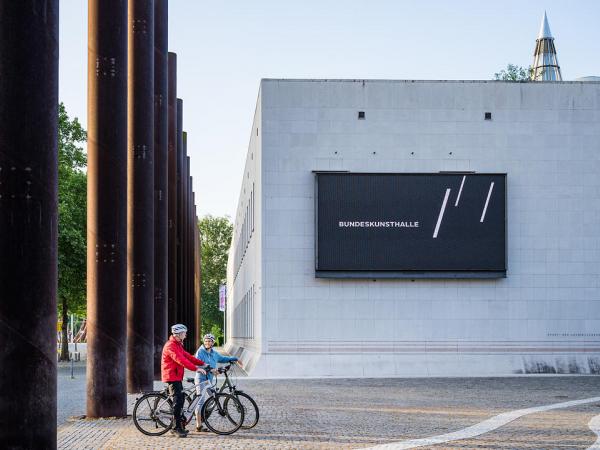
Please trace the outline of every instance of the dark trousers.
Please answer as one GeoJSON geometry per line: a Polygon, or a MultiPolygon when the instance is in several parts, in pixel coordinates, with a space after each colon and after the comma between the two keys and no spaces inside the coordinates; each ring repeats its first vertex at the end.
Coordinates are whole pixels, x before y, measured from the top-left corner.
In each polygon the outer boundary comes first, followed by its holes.
{"type": "Polygon", "coordinates": [[[184,401],[183,387],[181,381],[177,381],[173,382],[167,382],[168,386],[169,394],[173,397],[174,401],[174,410],[175,424],[175,428],[182,428],[182,412],[184,401]]]}

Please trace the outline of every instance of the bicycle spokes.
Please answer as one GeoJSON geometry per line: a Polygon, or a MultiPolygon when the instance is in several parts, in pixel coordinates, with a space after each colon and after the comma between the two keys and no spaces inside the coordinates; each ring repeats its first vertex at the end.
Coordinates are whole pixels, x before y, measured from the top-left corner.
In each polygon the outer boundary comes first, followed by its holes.
{"type": "Polygon", "coordinates": [[[164,394],[160,393],[150,393],[141,397],[135,404],[133,412],[133,421],[138,430],[147,435],[151,435],[155,436],[164,434],[173,426],[173,411],[172,404],[164,394]]]}
{"type": "Polygon", "coordinates": [[[236,398],[230,394],[218,393],[208,399],[203,406],[202,411],[202,418],[207,427],[212,431],[218,434],[230,434],[238,430],[243,423],[244,417],[244,409],[236,398]]]}

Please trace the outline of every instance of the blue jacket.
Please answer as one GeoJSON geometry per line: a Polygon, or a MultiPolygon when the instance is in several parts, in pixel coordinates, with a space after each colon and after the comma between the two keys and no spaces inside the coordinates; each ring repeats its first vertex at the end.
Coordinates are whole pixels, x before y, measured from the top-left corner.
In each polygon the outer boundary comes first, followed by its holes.
{"type": "MultiPolygon", "coordinates": [[[[239,359],[236,357],[232,357],[224,356],[219,353],[212,347],[211,353],[207,351],[203,345],[197,351],[195,355],[198,359],[201,359],[205,364],[210,365],[213,369],[217,368],[217,363],[226,363],[236,361],[239,359]]],[[[196,378],[197,381],[205,381],[207,377],[197,373],[196,378]]],[[[211,373],[208,373],[208,378],[210,381],[215,376],[211,373]]]]}

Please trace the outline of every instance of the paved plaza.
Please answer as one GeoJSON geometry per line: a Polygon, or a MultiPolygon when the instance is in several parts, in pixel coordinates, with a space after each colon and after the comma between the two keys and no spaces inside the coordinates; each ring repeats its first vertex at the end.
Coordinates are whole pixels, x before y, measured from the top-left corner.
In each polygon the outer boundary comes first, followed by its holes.
{"type": "MultiPolygon", "coordinates": [[[[191,432],[185,440],[169,436],[149,437],[141,434],[130,419],[87,420],[81,417],[85,414],[85,366],[80,362],[74,369],[75,378],[71,379],[69,365],[59,366],[59,382],[58,447],[66,449],[200,448],[207,449],[331,449],[364,448],[383,445],[387,448],[429,448],[584,449],[593,447],[598,437],[592,430],[595,416],[600,416],[600,378],[592,376],[566,376],[491,378],[342,379],[266,380],[239,378],[238,385],[253,395],[260,407],[260,422],[255,428],[228,436],[191,432]],[[504,413],[525,409],[519,417],[499,425],[504,413]],[[454,433],[439,443],[415,440],[454,433]],[[529,412],[528,408],[559,404],[553,409],[529,412]],[[573,405],[568,403],[587,398],[585,403],[573,405]],[[478,435],[461,439],[470,430],[478,435]],[[489,432],[481,429],[491,422],[489,432]]],[[[129,414],[132,409],[136,396],[129,397],[129,414]]],[[[156,383],[158,389],[163,383],[156,383]]]]}

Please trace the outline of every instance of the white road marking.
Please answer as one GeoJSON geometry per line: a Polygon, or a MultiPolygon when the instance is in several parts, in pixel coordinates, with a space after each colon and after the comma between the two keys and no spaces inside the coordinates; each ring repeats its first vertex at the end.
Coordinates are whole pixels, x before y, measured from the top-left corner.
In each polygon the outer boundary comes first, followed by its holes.
{"type": "Polygon", "coordinates": [[[445,195],[441,208],[437,221],[435,229],[433,234],[433,238],[437,238],[437,237],[441,223],[446,206],[447,202],[451,189],[447,187],[445,195]]]}
{"type": "Polygon", "coordinates": [[[466,174],[465,176],[463,176],[459,190],[454,206],[457,207],[460,199],[463,187],[466,178],[466,174]]]}
{"type": "Polygon", "coordinates": [[[488,205],[491,195],[494,186],[494,182],[491,182],[490,189],[489,189],[486,201],[484,207],[481,217],[480,222],[484,222],[485,217],[488,205]]]}
{"type": "MultiPolygon", "coordinates": [[[[409,449],[439,444],[466,439],[472,438],[494,430],[515,420],[523,416],[555,409],[566,408],[580,405],[588,403],[600,402],[600,397],[589,398],[523,409],[508,412],[500,414],[477,424],[457,431],[441,435],[418,439],[403,441],[370,447],[366,450],[394,450],[409,449]]],[[[590,429],[594,420],[600,418],[599,415],[590,421],[590,429]]],[[[600,419],[594,425],[600,427],[600,419]]],[[[600,429],[596,428],[595,432],[600,432],[600,429]]],[[[600,447],[589,447],[595,449],[600,447]]],[[[598,445],[598,441],[593,445],[598,445]]]]}
{"type": "Polygon", "coordinates": [[[600,415],[596,415],[598,416],[595,416],[589,421],[588,426],[598,437],[594,444],[586,449],[589,450],[600,450],[600,415]]]}

